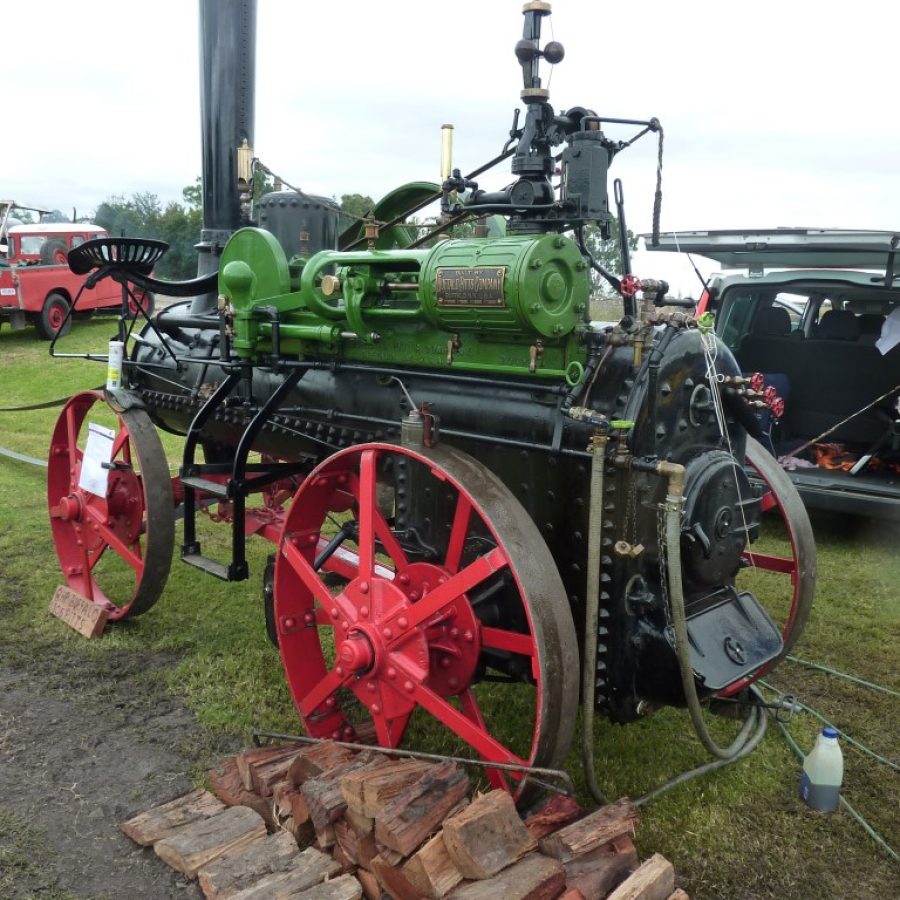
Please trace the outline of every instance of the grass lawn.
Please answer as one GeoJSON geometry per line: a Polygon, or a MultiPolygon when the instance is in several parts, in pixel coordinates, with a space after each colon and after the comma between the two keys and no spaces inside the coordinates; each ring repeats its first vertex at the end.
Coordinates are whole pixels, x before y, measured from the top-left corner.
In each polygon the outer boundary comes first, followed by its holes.
{"type": "MultiPolygon", "coordinates": [[[[111,660],[150,652],[169,658],[169,664],[132,677],[147,687],[148,703],[159,689],[184,697],[200,721],[195,752],[198,781],[224,733],[247,738],[254,727],[295,733],[299,727],[277,654],[267,641],[262,623],[261,580],[269,545],[251,542],[251,580],[227,585],[175,561],[164,596],[148,614],[111,629],[98,641],[86,642],[46,613],[48,601],[61,578],[48,527],[44,469],[0,457],[0,653],[3,667],[60,668],[88,657],[111,660]]],[[[759,749],[742,762],[674,789],[644,809],[637,839],[642,856],[659,850],[673,861],[685,888],[696,898],[883,898],[900,896],[900,869],[844,811],[831,815],[813,814],[797,798],[800,765],[774,726],[759,749]]],[[[811,620],[795,654],[900,691],[900,559],[896,552],[899,528],[872,522],[818,519],[813,521],[819,548],[819,588],[811,620]]],[[[600,783],[609,798],[640,795],[680,771],[707,760],[682,710],[665,710],[629,726],[614,726],[598,720],[594,739],[600,783]]],[[[779,689],[793,694],[877,752],[900,765],[900,701],[787,662],[767,680],[779,689]]],[[[104,365],[76,360],[51,360],[31,329],[16,333],[0,333],[0,357],[5,407],[43,401],[101,384],[104,365]]],[[[895,849],[900,847],[900,774],[858,753],[844,741],[845,796],[895,849]]],[[[44,459],[58,410],[0,413],[0,446],[44,459]]],[[[112,319],[79,322],[58,349],[102,351],[113,330],[112,319]]],[[[451,736],[423,720],[415,721],[410,742],[418,749],[447,750],[457,746],[451,736]]],[[[820,723],[802,714],[788,728],[804,750],[810,747],[820,723]]],[[[203,550],[225,547],[226,530],[212,525],[203,550]]],[[[567,768],[583,790],[578,751],[572,751],[567,768]]],[[[171,462],[178,459],[180,439],[164,438],[171,462]]],[[[734,733],[735,723],[715,721],[720,734],[734,733]]]]}

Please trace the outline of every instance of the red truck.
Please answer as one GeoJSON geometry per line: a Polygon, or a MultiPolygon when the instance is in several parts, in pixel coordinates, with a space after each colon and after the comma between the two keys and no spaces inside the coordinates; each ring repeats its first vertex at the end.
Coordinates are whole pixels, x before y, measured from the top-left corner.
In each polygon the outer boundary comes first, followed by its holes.
{"type": "MultiPolygon", "coordinates": [[[[6,319],[14,331],[33,323],[41,339],[50,340],[58,333],[65,334],[71,328],[72,316],[66,316],[88,276],[72,274],[67,263],[67,252],[90,238],[107,237],[107,232],[98,225],[48,221],[48,212],[37,208],[28,208],[6,201],[0,201],[0,327],[6,319]],[[15,213],[24,211],[40,218],[36,224],[19,224],[15,213]]],[[[88,313],[99,310],[119,310],[123,299],[120,285],[110,279],[103,279],[93,288],[85,288],[78,300],[75,311],[88,313]]],[[[148,295],[139,299],[148,315],[152,310],[152,298],[148,295]]]]}

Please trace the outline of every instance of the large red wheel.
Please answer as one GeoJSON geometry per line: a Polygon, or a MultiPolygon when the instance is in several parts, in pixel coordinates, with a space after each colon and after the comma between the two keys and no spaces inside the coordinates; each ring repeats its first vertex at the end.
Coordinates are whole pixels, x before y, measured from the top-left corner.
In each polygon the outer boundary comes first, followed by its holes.
{"type": "Polygon", "coordinates": [[[136,408],[116,414],[106,403],[101,393],[92,391],[74,395],[62,410],[53,434],[48,465],[48,501],[53,537],[63,574],[70,588],[108,610],[111,621],[142,614],[156,602],[166,583],[174,546],[174,511],[169,470],[159,437],[145,411],[136,408]],[[114,433],[111,465],[103,495],[94,492],[81,485],[85,448],[91,422],[111,429],[114,433]]]}
{"type": "MultiPolygon", "coordinates": [[[[353,739],[360,723],[373,724],[380,745],[398,747],[410,723],[434,718],[485,761],[554,767],[562,764],[571,740],[577,710],[579,675],[576,636],[564,588],[550,552],[527,513],[499,479],[470,456],[448,447],[414,450],[386,444],[367,444],[341,451],[318,466],[298,490],[287,518],[275,569],[275,615],[281,653],[294,702],[311,736],[353,739]],[[407,518],[401,528],[389,518],[396,510],[398,523],[413,492],[431,513],[407,518]],[[322,540],[338,541],[345,535],[340,564],[323,559],[322,540]],[[347,578],[345,586],[333,589],[321,575],[326,566],[347,578]]],[[[492,784],[505,785],[503,773],[488,769],[492,784]]]]}
{"type": "Polygon", "coordinates": [[[784,646],[780,654],[752,675],[738,681],[720,693],[724,696],[730,696],[747,687],[774,667],[788,654],[803,630],[813,603],[816,579],[816,546],[808,514],[793,484],[777,461],[760,443],[748,437],[746,456],[751,475],[763,484],[762,511],[780,519],[779,534],[765,551],[749,549],[744,553],[745,568],[738,579],[758,585],[756,596],[768,598],[765,606],[781,629],[784,646]]]}

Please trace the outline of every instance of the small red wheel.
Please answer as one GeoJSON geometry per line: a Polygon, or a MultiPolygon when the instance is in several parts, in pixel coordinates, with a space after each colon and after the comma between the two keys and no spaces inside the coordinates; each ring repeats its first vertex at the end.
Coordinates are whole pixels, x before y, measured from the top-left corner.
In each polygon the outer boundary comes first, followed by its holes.
{"type": "MultiPolygon", "coordinates": [[[[365,444],[341,451],[318,466],[298,489],[286,521],[275,569],[275,618],[284,666],[299,715],[311,736],[354,739],[358,724],[373,725],[379,744],[396,748],[418,710],[429,713],[486,761],[554,767],[562,764],[572,737],[579,693],[578,655],[574,626],[563,586],[551,554],[527,512],[494,474],[464,453],[445,446],[414,450],[387,444],[365,444]],[[389,485],[397,487],[393,502],[399,514],[413,495],[426,504],[398,530],[390,522],[389,485]],[[321,575],[327,567],[348,579],[343,589],[331,589],[321,575]],[[335,546],[345,534],[340,566],[322,550],[330,539],[335,546]],[[350,508],[342,524],[334,518],[350,508]]],[[[502,772],[487,770],[493,785],[507,786],[502,772]]]]}
{"type": "Polygon", "coordinates": [[[135,616],[149,609],[162,593],[169,571],[174,545],[174,509],[168,465],[157,433],[144,410],[132,409],[118,414],[106,405],[102,393],[90,391],[74,395],[63,408],[52,437],[48,467],[48,501],[53,538],[64,576],[70,588],[108,610],[110,621],[135,616]],[[112,463],[103,495],[82,486],[82,471],[89,426],[92,422],[113,430],[112,463]]]}
{"type": "Polygon", "coordinates": [[[774,621],[780,626],[784,643],[782,653],[752,675],[735,682],[720,693],[724,696],[730,696],[747,687],[774,667],[789,653],[804,627],[812,606],[816,580],[816,546],[808,514],[793,484],[775,458],[758,441],[748,438],[746,456],[749,467],[764,487],[761,506],[763,512],[769,512],[780,517],[783,533],[773,536],[773,552],[759,552],[749,549],[743,554],[747,566],[739,576],[739,580],[757,580],[760,589],[753,591],[759,597],[767,597],[767,608],[774,621]]]}

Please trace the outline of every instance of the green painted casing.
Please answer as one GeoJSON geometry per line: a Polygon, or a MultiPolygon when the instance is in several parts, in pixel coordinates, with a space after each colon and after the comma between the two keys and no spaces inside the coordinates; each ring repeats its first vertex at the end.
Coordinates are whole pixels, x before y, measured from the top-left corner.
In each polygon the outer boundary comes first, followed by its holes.
{"type": "Polygon", "coordinates": [[[260,315],[261,306],[278,312],[281,353],[291,358],[333,358],[392,365],[407,365],[543,378],[573,377],[587,354],[580,337],[587,317],[590,283],[588,270],[574,241],[556,234],[440,241],[434,248],[340,252],[323,250],[306,261],[291,260],[291,268],[302,266],[299,276],[292,279],[282,248],[268,232],[246,227],[234,235],[221,255],[220,290],[230,302],[234,324],[233,352],[243,358],[258,362],[271,354],[272,329],[269,311],[260,315]],[[334,276],[339,286],[327,294],[321,289],[324,275],[334,276]]]}

